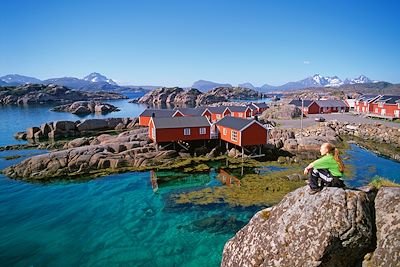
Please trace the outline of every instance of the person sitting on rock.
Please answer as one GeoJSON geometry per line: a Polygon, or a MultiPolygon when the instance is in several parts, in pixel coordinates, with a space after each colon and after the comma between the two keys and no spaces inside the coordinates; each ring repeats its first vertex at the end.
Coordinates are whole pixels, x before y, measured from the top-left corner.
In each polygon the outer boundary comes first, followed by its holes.
{"type": "Polygon", "coordinates": [[[323,143],[320,148],[320,152],[323,157],[309,164],[304,170],[305,175],[309,174],[309,178],[310,194],[313,194],[321,190],[325,185],[329,187],[339,187],[343,188],[345,186],[343,181],[339,178],[343,177],[344,165],[339,155],[339,150],[329,143],[323,143]],[[320,179],[320,185],[318,184],[320,179]]]}

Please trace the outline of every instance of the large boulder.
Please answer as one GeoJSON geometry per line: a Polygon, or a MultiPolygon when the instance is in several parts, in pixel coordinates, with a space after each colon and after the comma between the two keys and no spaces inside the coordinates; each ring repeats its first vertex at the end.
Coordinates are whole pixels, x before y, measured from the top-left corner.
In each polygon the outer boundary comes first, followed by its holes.
{"type": "Polygon", "coordinates": [[[91,131],[104,130],[109,129],[107,121],[102,119],[86,119],[77,124],[76,126],[79,132],[86,132],[91,131]]]}
{"type": "Polygon", "coordinates": [[[370,251],[374,238],[373,230],[374,226],[372,201],[364,191],[346,190],[338,188],[325,188],[319,193],[312,195],[308,194],[308,187],[302,187],[290,193],[277,205],[272,208],[258,212],[244,228],[225,244],[221,266],[353,266],[360,263],[366,253],[370,251]]]}
{"type": "Polygon", "coordinates": [[[372,258],[372,266],[400,266],[400,188],[388,187],[384,187],[379,190],[375,200],[376,222],[376,229],[377,245],[372,258]]]}

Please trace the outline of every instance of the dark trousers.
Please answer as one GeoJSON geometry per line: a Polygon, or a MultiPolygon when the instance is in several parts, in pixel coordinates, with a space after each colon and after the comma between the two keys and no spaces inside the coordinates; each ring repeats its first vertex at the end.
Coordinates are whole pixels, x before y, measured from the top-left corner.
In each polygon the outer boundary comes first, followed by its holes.
{"type": "Polygon", "coordinates": [[[333,176],[332,176],[330,172],[326,169],[312,169],[309,173],[309,185],[311,189],[321,189],[325,186],[330,187],[338,187],[342,188],[346,186],[345,185],[344,182],[339,178],[341,177],[333,176]]]}

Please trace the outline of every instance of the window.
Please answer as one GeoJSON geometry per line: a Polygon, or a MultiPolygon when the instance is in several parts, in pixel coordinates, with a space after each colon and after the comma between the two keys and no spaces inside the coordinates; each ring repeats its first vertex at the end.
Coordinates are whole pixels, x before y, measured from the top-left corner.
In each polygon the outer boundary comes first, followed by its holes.
{"type": "Polygon", "coordinates": [[[223,128],[223,135],[227,135],[227,129],[225,128],[223,128]]]}
{"type": "Polygon", "coordinates": [[[202,128],[198,129],[200,130],[200,135],[202,135],[206,134],[206,128],[202,128]]]}
{"type": "Polygon", "coordinates": [[[191,128],[184,128],[184,135],[190,135],[191,134],[190,129],[191,128]]]}
{"type": "Polygon", "coordinates": [[[154,127],[152,129],[152,138],[155,139],[156,139],[156,131],[154,127]]]}
{"type": "Polygon", "coordinates": [[[400,103],[398,103],[398,109],[400,109],[400,103]]]}
{"type": "Polygon", "coordinates": [[[231,139],[232,141],[237,142],[238,138],[238,134],[237,131],[233,131],[232,129],[231,135],[231,139]]]}
{"type": "Polygon", "coordinates": [[[383,102],[378,102],[378,107],[381,107],[382,108],[384,104],[383,102]]]}
{"type": "Polygon", "coordinates": [[[221,119],[221,115],[219,114],[216,115],[217,120],[221,119]]]}
{"type": "Polygon", "coordinates": [[[238,113],[239,115],[239,117],[243,117],[243,113],[238,113]]]}
{"type": "Polygon", "coordinates": [[[378,113],[378,108],[375,108],[375,113],[378,113]]]}

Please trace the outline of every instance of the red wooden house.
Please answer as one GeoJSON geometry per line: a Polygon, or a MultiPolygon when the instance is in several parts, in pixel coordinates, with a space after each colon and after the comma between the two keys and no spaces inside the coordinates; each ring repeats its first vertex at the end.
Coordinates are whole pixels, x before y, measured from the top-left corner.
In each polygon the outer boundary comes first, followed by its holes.
{"type": "Polygon", "coordinates": [[[192,117],[189,116],[164,118],[158,117],[151,117],[149,124],[149,136],[153,141],[157,143],[168,142],[187,141],[200,140],[207,140],[211,139],[211,134],[210,130],[211,124],[207,118],[202,116],[192,117]]]}
{"type": "Polygon", "coordinates": [[[153,117],[167,118],[175,116],[183,116],[179,111],[168,109],[145,109],[139,116],[139,125],[142,126],[148,126],[148,125],[152,116],[153,117]]]}
{"type": "Polygon", "coordinates": [[[234,117],[230,116],[226,116],[217,122],[216,124],[219,134],[220,139],[235,145],[245,147],[243,146],[261,145],[266,144],[267,136],[267,130],[262,124],[255,120],[251,119],[247,119],[234,117]]]}
{"type": "Polygon", "coordinates": [[[313,104],[309,107],[309,114],[323,114],[328,113],[343,112],[347,112],[349,111],[349,107],[344,101],[340,100],[315,100],[313,104]],[[319,111],[315,113],[311,113],[318,107],[319,107],[319,111]]]}
{"type": "Polygon", "coordinates": [[[354,110],[359,113],[372,113],[373,111],[372,107],[371,107],[370,103],[374,101],[380,97],[380,95],[363,95],[359,97],[358,97],[355,102],[354,105],[354,110]]]}
{"type": "Polygon", "coordinates": [[[207,107],[208,110],[211,114],[211,122],[215,122],[221,119],[226,116],[231,115],[231,112],[229,108],[225,106],[221,106],[217,107],[207,107]]]}
{"type": "Polygon", "coordinates": [[[269,107],[265,102],[261,102],[259,103],[251,103],[251,106],[255,107],[256,111],[256,113],[252,116],[259,114],[263,113],[263,112],[269,108],[269,107]]]}
{"type": "Polygon", "coordinates": [[[379,115],[376,117],[381,117],[393,119],[396,118],[400,118],[400,96],[390,95],[383,95],[381,96],[370,103],[370,109],[372,114],[379,115]]]}
{"type": "Polygon", "coordinates": [[[307,115],[308,114],[317,114],[319,110],[319,108],[317,105],[311,106],[312,105],[314,101],[312,100],[303,100],[303,104],[302,105],[302,100],[299,99],[293,100],[292,101],[288,103],[291,105],[294,105],[300,109],[300,111],[303,105],[303,114],[307,115]]]}
{"type": "Polygon", "coordinates": [[[231,116],[233,117],[244,118],[250,118],[252,115],[252,110],[247,106],[230,106],[228,107],[231,112],[231,116]]]}

